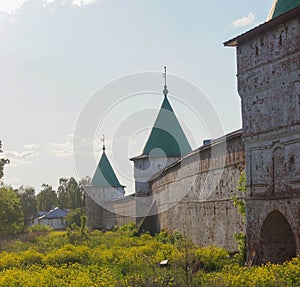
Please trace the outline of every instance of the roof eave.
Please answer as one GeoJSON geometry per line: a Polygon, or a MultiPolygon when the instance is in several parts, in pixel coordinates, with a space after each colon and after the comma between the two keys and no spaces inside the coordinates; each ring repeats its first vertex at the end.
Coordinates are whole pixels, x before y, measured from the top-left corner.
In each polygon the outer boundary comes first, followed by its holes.
{"type": "Polygon", "coordinates": [[[223,43],[225,47],[235,47],[260,34],[261,34],[272,27],[285,22],[289,19],[298,15],[299,17],[300,13],[300,6],[299,6],[281,15],[262,24],[238,36],[223,43]]]}

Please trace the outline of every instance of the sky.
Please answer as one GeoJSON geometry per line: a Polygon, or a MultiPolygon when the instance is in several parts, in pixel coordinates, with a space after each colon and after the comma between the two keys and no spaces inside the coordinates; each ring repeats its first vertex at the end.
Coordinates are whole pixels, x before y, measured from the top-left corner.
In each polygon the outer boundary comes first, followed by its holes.
{"type": "Polygon", "coordinates": [[[5,167],[4,183],[16,188],[22,185],[33,186],[38,194],[44,182],[57,188],[59,178],[72,176],[78,179],[88,176],[92,177],[102,152],[101,136],[105,134],[106,151],[121,183],[127,186],[126,193],[133,193],[133,168],[129,158],[141,153],[163,98],[161,93],[165,80],[160,76],[165,65],[168,69],[168,78],[169,99],[188,137],[193,149],[199,147],[205,138],[214,138],[241,128],[240,99],[237,92],[235,48],[223,47],[224,42],[265,22],[273,0],[247,0],[207,1],[191,0],[187,1],[171,0],[5,0],[0,0],[0,139],[3,145],[3,156],[10,159],[11,163],[5,167]],[[221,124],[221,129],[214,129],[213,121],[221,124]],[[211,110],[210,117],[206,117],[205,113],[211,110]]]}

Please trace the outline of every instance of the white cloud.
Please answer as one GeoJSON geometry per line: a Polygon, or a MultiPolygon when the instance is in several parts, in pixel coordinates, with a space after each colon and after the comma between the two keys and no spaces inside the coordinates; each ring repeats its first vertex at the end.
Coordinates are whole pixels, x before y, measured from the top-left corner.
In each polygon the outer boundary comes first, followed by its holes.
{"type": "Polygon", "coordinates": [[[244,27],[249,25],[253,23],[255,19],[255,15],[251,12],[248,12],[250,13],[246,16],[236,20],[230,23],[231,26],[234,27],[244,27]]]}
{"type": "MultiPolygon", "coordinates": [[[[0,12],[5,12],[11,14],[15,13],[15,12],[21,8],[24,3],[30,1],[28,0],[0,0],[0,12]]],[[[95,3],[98,1],[96,0],[66,0],[68,1],[62,0],[43,0],[44,6],[44,7],[47,6],[47,5],[57,1],[61,1],[62,3],[63,4],[70,3],[72,4],[80,7],[95,3]]]]}
{"type": "Polygon", "coordinates": [[[35,149],[41,146],[40,145],[39,143],[32,143],[30,144],[29,144],[22,146],[26,149],[35,149]]]}
{"type": "Polygon", "coordinates": [[[12,13],[16,11],[21,8],[24,3],[29,0],[1,0],[0,3],[0,11],[8,13],[12,13]]]}
{"type": "Polygon", "coordinates": [[[65,138],[65,142],[61,143],[50,143],[46,144],[47,149],[54,155],[58,157],[65,157],[72,156],[73,154],[73,135],[70,135],[65,138]]]}
{"type": "Polygon", "coordinates": [[[8,158],[10,161],[10,165],[11,163],[14,167],[15,166],[32,163],[31,162],[31,159],[39,154],[38,152],[33,150],[29,150],[29,151],[20,152],[14,151],[7,151],[3,153],[3,158],[8,158]]]}
{"type": "Polygon", "coordinates": [[[72,4],[76,5],[80,7],[81,6],[85,6],[91,4],[96,3],[97,0],[73,0],[72,3],[72,4]]]}

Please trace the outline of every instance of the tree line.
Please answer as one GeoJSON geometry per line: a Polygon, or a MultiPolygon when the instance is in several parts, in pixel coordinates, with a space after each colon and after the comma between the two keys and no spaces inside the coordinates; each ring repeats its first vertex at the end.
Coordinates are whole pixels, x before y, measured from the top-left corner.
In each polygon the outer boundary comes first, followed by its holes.
{"type": "MultiPolygon", "coordinates": [[[[3,170],[5,164],[9,163],[9,160],[0,158],[0,235],[12,235],[23,231],[25,226],[29,224],[31,219],[38,217],[38,211],[49,211],[54,208],[57,207],[64,209],[70,209],[74,210],[79,208],[83,209],[85,205],[84,186],[89,184],[89,179],[83,179],[78,181],[72,177],[59,179],[59,185],[56,191],[50,184],[42,184],[40,192],[37,195],[34,187],[24,186],[14,189],[1,181],[4,174],[3,170]]],[[[0,140],[0,154],[2,151],[2,146],[0,140]]]]}

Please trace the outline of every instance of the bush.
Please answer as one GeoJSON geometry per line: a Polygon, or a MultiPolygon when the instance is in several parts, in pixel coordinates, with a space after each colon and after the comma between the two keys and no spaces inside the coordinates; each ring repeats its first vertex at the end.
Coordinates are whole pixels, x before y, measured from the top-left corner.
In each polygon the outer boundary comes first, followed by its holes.
{"type": "Polygon", "coordinates": [[[230,259],[229,254],[224,248],[220,248],[212,246],[209,247],[199,248],[198,248],[195,253],[196,258],[198,259],[202,268],[203,269],[207,272],[218,271],[222,270],[223,267],[230,262],[230,259]]]}
{"type": "Polygon", "coordinates": [[[44,225],[39,224],[37,225],[33,225],[35,226],[28,227],[27,231],[30,232],[50,232],[54,230],[52,227],[44,225]]]}
{"type": "Polygon", "coordinates": [[[47,264],[55,266],[60,266],[66,264],[68,265],[76,263],[86,265],[89,263],[90,259],[89,248],[85,246],[75,246],[71,244],[68,244],[57,250],[51,252],[44,257],[43,262],[45,264],[47,264]]]}

